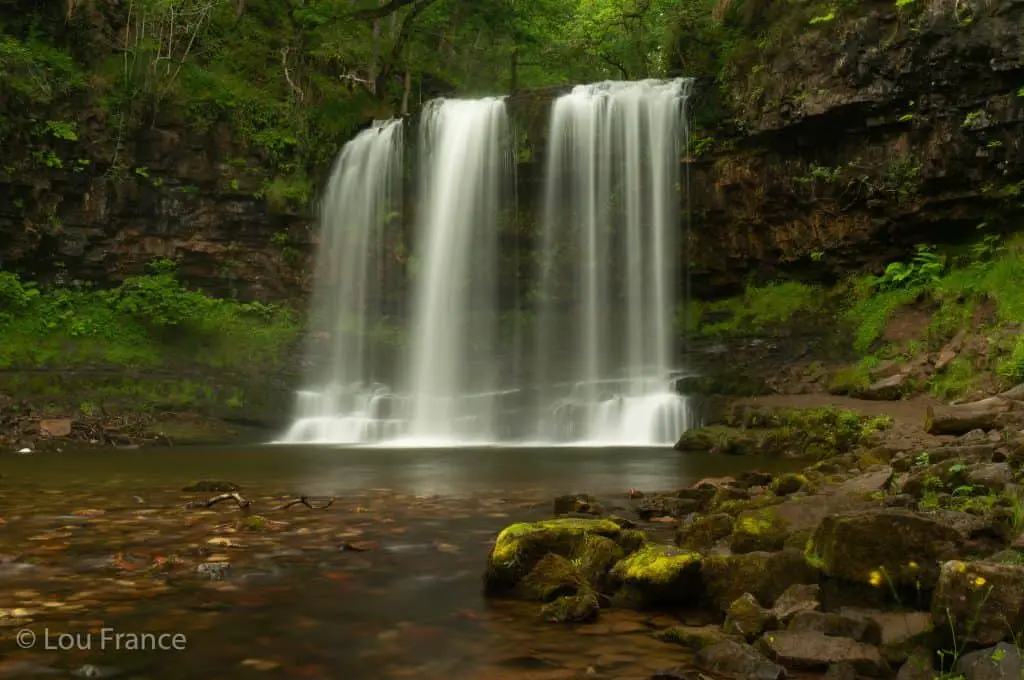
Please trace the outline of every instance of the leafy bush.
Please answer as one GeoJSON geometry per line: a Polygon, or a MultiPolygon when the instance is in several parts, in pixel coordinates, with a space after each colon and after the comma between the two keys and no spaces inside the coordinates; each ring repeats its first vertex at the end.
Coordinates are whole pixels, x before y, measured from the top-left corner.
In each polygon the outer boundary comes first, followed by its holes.
{"type": "Polygon", "coordinates": [[[698,328],[700,335],[719,336],[758,332],[775,329],[791,321],[798,312],[820,310],[823,303],[823,291],[819,287],[791,281],[757,286],[749,285],[742,296],[700,306],[698,319],[701,323],[698,328]]]}
{"type": "Polygon", "coordinates": [[[289,310],[270,305],[215,298],[187,288],[176,278],[173,262],[164,260],[153,263],[149,274],[127,278],[120,286],[106,290],[56,288],[43,292],[10,273],[0,271],[0,366],[58,366],[95,362],[131,366],[151,366],[180,363],[198,364],[245,370],[280,362],[284,349],[297,338],[299,328],[289,310]]]}

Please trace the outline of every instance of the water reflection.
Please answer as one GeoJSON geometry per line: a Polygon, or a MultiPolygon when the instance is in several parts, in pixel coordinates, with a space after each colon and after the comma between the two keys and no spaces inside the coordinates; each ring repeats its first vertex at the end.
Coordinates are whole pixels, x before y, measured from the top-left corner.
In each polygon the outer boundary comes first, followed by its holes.
{"type": "Polygon", "coordinates": [[[378,487],[421,496],[496,492],[531,491],[558,494],[585,490],[594,493],[616,493],[632,487],[644,490],[677,488],[704,477],[727,475],[756,466],[770,470],[788,469],[792,463],[769,459],[680,453],[665,448],[567,447],[541,448],[515,447],[400,449],[318,447],[306,446],[187,447],[146,451],[98,451],[1,458],[0,469],[14,473],[21,481],[57,486],[91,481],[112,488],[152,484],[183,485],[195,479],[227,479],[244,486],[269,486],[312,495],[336,495],[378,487]]]}

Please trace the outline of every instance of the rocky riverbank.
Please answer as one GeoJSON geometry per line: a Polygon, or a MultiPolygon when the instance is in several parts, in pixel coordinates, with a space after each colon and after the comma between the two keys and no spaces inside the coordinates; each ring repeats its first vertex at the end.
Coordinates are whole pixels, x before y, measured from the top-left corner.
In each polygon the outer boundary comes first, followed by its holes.
{"type": "Polygon", "coordinates": [[[800,473],[772,474],[753,471],[733,478],[703,480],[689,488],[654,495],[631,489],[627,498],[563,497],[555,501],[554,520],[509,525],[497,538],[484,575],[485,592],[493,598],[535,601],[545,621],[574,624],[593,623],[610,609],[655,610],[663,615],[651,633],[662,641],[684,645],[694,653],[692,664],[654,672],[652,679],[699,678],[702,671],[735,678],[783,678],[794,673],[824,673],[833,678],[892,677],[908,680],[961,676],[971,680],[1022,675],[1018,643],[1024,630],[1024,436],[1021,403],[1009,398],[1001,420],[957,435],[928,433],[924,419],[894,421],[837,409],[796,410],[746,406],[733,410],[727,430],[744,436],[723,447],[707,427],[684,436],[684,449],[767,455],[809,455],[816,460],[800,473]]]}

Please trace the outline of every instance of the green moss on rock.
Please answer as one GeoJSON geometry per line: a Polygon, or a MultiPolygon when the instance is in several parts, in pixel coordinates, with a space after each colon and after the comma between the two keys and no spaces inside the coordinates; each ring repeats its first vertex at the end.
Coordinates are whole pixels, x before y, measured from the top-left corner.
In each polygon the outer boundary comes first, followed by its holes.
{"type": "Polygon", "coordinates": [[[610,572],[611,580],[620,588],[616,596],[618,602],[630,606],[643,607],[650,604],[679,603],[699,600],[702,589],[700,578],[701,555],[691,551],[682,550],[674,546],[647,544],[617,563],[610,572]]]}
{"type": "Polygon", "coordinates": [[[593,519],[562,518],[537,522],[512,524],[500,533],[489,556],[484,578],[485,593],[489,595],[510,594],[546,555],[557,555],[569,561],[585,579],[595,576],[599,569],[608,567],[612,559],[636,549],[644,540],[642,532],[621,529],[617,523],[609,520],[593,519]],[[597,538],[608,539],[621,548],[621,553],[611,550],[608,544],[597,538]]]}
{"type": "Polygon", "coordinates": [[[769,507],[755,510],[746,511],[739,514],[734,525],[731,542],[731,552],[738,554],[759,551],[774,551],[783,549],[788,533],[786,523],[777,516],[773,508],[769,507]]]}
{"type": "Polygon", "coordinates": [[[720,540],[728,536],[733,531],[734,518],[727,513],[715,513],[713,514],[699,516],[687,525],[681,526],[677,534],[677,544],[681,547],[692,550],[705,550],[711,547],[720,540]]]}
{"type": "Polygon", "coordinates": [[[745,593],[749,592],[761,602],[772,603],[788,588],[793,585],[818,583],[820,571],[807,564],[801,551],[788,549],[777,552],[754,552],[742,554],[729,554],[706,556],[701,564],[702,580],[712,604],[722,611],[726,611],[731,604],[745,593]]]}
{"type": "Polygon", "coordinates": [[[550,602],[558,597],[585,592],[589,589],[589,584],[575,564],[567,558],[554,554],[548,554],[541,558],[524,578],[515,587],[514,594],[519,599],[531,601],[550,602]]]}
{"type": "Polygon", "coordinates": [[[569,596],[563,596],[545,605],[541,610],[541,616],[546,621],[556,623],[583,623],[595,620],[599,614],[599,603],[597,597],[592,592],[569,596]]]}

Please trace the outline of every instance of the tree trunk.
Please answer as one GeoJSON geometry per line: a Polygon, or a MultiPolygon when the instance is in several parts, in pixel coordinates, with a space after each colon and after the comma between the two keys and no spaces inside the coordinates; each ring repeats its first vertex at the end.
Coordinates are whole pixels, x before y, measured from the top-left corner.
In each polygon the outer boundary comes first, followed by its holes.
{"type": "Polygon", "coordinates": [[[1019,420],[1017,413],[1012,413],[1015,402],[997,396],[970,403],[951,406],[928,406],[924,427],[928,433],[938,435],[961,435],[976,429],[989,430],[1002,428],[1019,420]]]}
{"type": "Polygon", "coordinates": [[[403,87],[403,97],[402,95],[400,114],[402,116],[407,116],[409,112],[409,99],[412,85],[411,70],[410,66],[406,64],[405,69],[403,87]]]}

